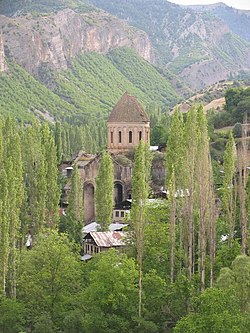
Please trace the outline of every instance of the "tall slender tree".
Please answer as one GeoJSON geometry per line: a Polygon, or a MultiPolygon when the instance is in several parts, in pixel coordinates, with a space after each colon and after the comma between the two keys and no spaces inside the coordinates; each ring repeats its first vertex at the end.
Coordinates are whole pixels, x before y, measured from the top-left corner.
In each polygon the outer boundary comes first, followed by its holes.
{"type": "Polygon", "coordinates": [[[96,221],[100,224],[102,232],[108,230],[108,225],[112,222],[113,206],[114,201],[113,197],[114,187],[114,175],[113,162],[111,157],[109,153],[104,150],[102,153],[100,165],[96,179],[95,203],[96,207],[96,221]]]}
{"type": "Polygon", "coordinates": [[[235,219],[235,192],[234,183],[235,177],[236,155],[236,149],[235,144],[232,133],[231,131],[229,137],[226,147],[224,155],[224,161],[223,165],[224,169],[224,173],[222,189],[223,193],[222,194],[222,201],[224,214],[227,225],[227,229],[229,245],[231,246],[234,235],[235,219]]]}
{"type": "Polygon", "coordinates": [[[199,217],[199,240],[198,238],[199,246],[199,269],[201,276],[201,290],[205,289],[206,258],[207,251],[207,243],[209,223],[209,201],[211,198],[210,193],[212,184],[211,183],[211,171],[212,169],[210,165],[211,163],[209,152],[209,141],[206,116],[202,106],[199,106],[197,112],[198,135],[197,158],[197,198],[199,217]]]}
{"type": "Polygon", "coordinates": [[[67,217],[65,218],[66,222],[65,231],[69,234],[69,238],[77,242],[81,241],[81,230],[83,226],[83,214],[84,216],[83,207],[83,186],[79,171],[77,165],[75,163],[71,179],[70,184],[69,205],[67,211],[67,217]]]}
{"type": "Polygon", "coordinates": [[[144,231],[146,220],[146,200],[149,194],[149,188],[150,174],[152,158],[150,154],[148,145],[141,140],[135,151],[135,159],[133,168],[132,183],[132,198],[131,219],[134,227],[135,237],[135,241],[137,256],[139,274],[138,287],[138,311],[139,323],[142,316],[142,275],[143,255],[143,251],[144,231]]]}
{"type": "Polygon", "coordinates": [[[20,228],[20,210],[22,203],[23,196],[22,161],[20,140],[15,121],[11,118],[7,118],[4,125],[3,130],[4,141],[3,152],[4,159],[3,160],[3,164],[7,177],[9,212],[8,216],[9,220],[9,244],[10,242],[9,252],[8,284],[8,292],[11,297],[16,298],[16,260],[17,244],[20,228]]]}
{"type": "Polygon", "coordinates": [[[188,230],[188,273],[190,280],[194,272],[195,242],[195,228],[194,224],[195,206],[195,197],[196,174],[197,144],[197,115],[196,108],[193,106],[189,111],[187,115],[187,120],[185,125],[184,134],[184,139],[185,151],[184,155],[185,161],[184,189],[187,190],[186,194],[184,198],[185,202],[185,210],[187,218],[188,230]]]}
{"type": "Polygon", "coordinates": [[[43,124],[42,129],[42,149],[44,157],[45,172],[46,190],[46,199],[45,203],[46,211],[46,221],[48,226],[51,227],[56,226],[59,217],[58,214],[58,208],[60,196],[60,192],[57,179],[58,178],[57,161],[57,154],[54,139],[47,124],[43,124]]]}

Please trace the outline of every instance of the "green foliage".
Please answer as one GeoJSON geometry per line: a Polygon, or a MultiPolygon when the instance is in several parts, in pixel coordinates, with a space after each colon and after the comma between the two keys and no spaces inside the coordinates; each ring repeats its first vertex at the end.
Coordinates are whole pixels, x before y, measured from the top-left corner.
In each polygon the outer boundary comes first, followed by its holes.
{"type": "Polygon", "coordinates": [[[168,144],[166,154],[166,166],[167,176],[168,181],[170,180],[173,172],[175,173],[177,188],[181,187],[182,173],[183,154],[184,144],[183,138],[184,132],[184,126],[182,114],[177,110],[175,110],[173,115],[170,129],[169,133],[168,144]]]}
{"type": "Polygon", "coordinates": [[[24,305],[19,302],[15,300],[4,298],[0,298],[0,329],[1,333],[19,333],[24,327],[25,322],[24,318],[25,310],[24,305]]]}
{"type": "Polygon", "coordinates": [[[64,101],[36,80],[22,68],[15,64],[8,64],[9,68],[9,72],[0,74],[0,115],[10,115],[15,119],[27,122],[35,121],[35,116],[42,119],[46,118],[45,112],[47,112],[52,116],[60,117],[64,114],[71,114],[77,111],[75,107],[64,101]]]}
{"type": "Polygon", "coordinates": [[[76,255],[72,252],[73,244],[71,244],[65,235],[60,235],[56,232],[51,232],[47,231],[37,239],[37,243],[31,251],[23,252],[21,258],[21,265],[22,269],[19,273],[18,280],[19,288],[18,298],[27,305],[27,313],[29,322],[33,324],[39,319],[39,325],[47,325],[41,317],[42,313],[47,313],[55,326],[60,327],[66,313],[66,308],[73,300],[75,296],[79,291],[80,285],[80,263],[77,259],[76,255]]]}
{"type": "Polygon", "coordinates": [[[148,62],[139,57],[133,49],[125,48],[118,48],[113,50],[109,53],[109,57],[117,68],[126,77],[137,87],[149,97],[151,101],[157,101],[159,105],[175,105],[179,99],[178,96],[169,82],[162,76],[159,73],[153,66],[150,66],[148,62]]]}
{"type": "Polygon", "coordinates": [[[250,326],[250,322],[240,312],[239,304],[234,294],[229,291],[222,290],[214,288],[212,288],[205,291],[197,298],[195,306],[195,312],[190,314],[179,321],[174,330],[175,333],[212,333],[224,333],[228,332],[233,333],[241,332],[248,333],[250,326]]]}
{"type": "Polygon", "coordinates": [[[130,259],[114,250],[110,250],[109,252],[101,254],[97,259],[89,263],[88,285],[86,289],[84,298],[86,307],[86,312],[84,320],[85,324],[85,331],[90,333],[91,332],[127,332],[132,331],[135,325],[134,318],[136,315],[137,290],[136,286],[137,272],[135,263],[133,259],[130,259]]]}
{"type": "Polygon", "coordinates": [[[96,205],[96,220],[100,225],[102,231],[107,231],[109,224],[112,222],[113,206],[114,178],[113,162],[111,157],[108,152],[103,151],[102,153],[100,166],[98,172],[96,179],[95,203],[96,205]]]}
{"type": "Polygon", "coordinates": [[[243,121],[243,117],[245,113],[249,116],[250,104],[250,89],[249,87],[244,89],[242,88],[236,88],[228,89],[225,95],[226,102],[225,104],[225,108],[231,115],[231,117],[234,122],[238,122],[242,123],[243,121]]]}
{"type": "Polygon", "coordinates": [[[74,167],[70,182],[70,186],[69,203],[67,210],[67,215],[62,217],[59,226],[59,232],[66,232],[71,240],[75,241],[77,243],[81,243],[82,239],[83,216],[84,215],[83,206],[83,189],[82,182],[78,168],[76,163],[74,167]]]}

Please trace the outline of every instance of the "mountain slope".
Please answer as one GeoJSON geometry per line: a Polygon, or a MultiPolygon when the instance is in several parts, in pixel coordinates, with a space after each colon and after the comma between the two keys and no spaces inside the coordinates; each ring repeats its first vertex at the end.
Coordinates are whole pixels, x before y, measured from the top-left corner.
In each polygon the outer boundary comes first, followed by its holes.
{"type": "Polygon", "coordinates": [[[54,72],[51,85],[55,87],[53,91],[83,111],[93,115],[100,112],[105,115],[109,113],[122,94],[126,91],[135,96],[145,105],[155,103],[162,107],[174,105],[175,101],[180,99],[169,82],[162,77],[151,65],[142,59],[131,50],[127,49],[116,49],[109,54],[108,58],[103,55],[95,53],[87,53],[78,57],[72,64],[71,68],[65,71],[54,72]],[[140,70],[140,75],[136,75],[140,70]],[[155,83],[157,86],[153,87],[155,83]]]}
{"type": "Polygon", "coordinates": [[[208,12],[195,12],[194,10],[181,7],[164,0],[128,0],[124,1],[114,0],[92,0],[93,4],[125,20],[130,24],[147,32],[154,47],[156,54],[156,61],[159,66],[167,67],[180,77],[193,89],[199,89],[211,84],[219,80],[228,78],[231,73],[237,74],[241,70],[246,71],[250,71],[250,44],[233,33],[225,23],[208,12]]]}
{"type": "Polygon", "coordinates": [[[114,48],[125,46],[134,48],[142,57],[149,61],[153,61],[153,57],[152,48],[146,33],[130,27],[124,22],[102,11],[95,9],[83,13],[77,12],[78,6],[76,10],[67,8],[54,13],[41,14],[34,12],[19,16],[12,17],[0,16],[1,24],[0,35],[2,31],[3,46],[5,51],[5,56],[16,61],[20,65],[24,67],[31,74],[39,77],[40,73],[44,68],[57,69],[64,69],[68,68],[68,64],[80,53],[93,51],[105,54],[114,48]]]}
{"type": "Polygon", "coordinates": [[[8,71],[4,73],[0,73],[0,115],[11,115],[15,118],[22,121],[28,122],[34,120],[36,116],[41,119],[45,119],[48,117],[53,120],[54,116],[60,118],[64,115],[71,115],[77,113],[77,109],[72,105],[64,101],[58,96],[52,92],[36,80],[22,68],[20,66],[13,64],[8,64],[8,71]]]}
{"type": "Polygon", "coordinates": [[[64,70],[50,71],[47,68],[43,74],[47,81],[50,90],[34,78],[21,67],[8,61],[8,70],[0,74],[0,114],[6,115],[9,114],[18,119],[27,122],[32,121],[35,116],[41,119],[46,119],[53,121],[55,118],[65,120],[71,123],[88,123],[92,120],[103,118],[105,119],[125,90],[135,96],[146,106],[153,103],[161,107],[170,106],[174,105],[180,99],[169,82],[163,78],[153,66],[141,58],[134,51],[127,49],[121,49],[111,53],[109,57],[93,52],[89,52],[79,56],[70,64],[68,69],[64,70]],[[127,73],[135,73],[136,70],[141,72],[135,81],[136,76],[132,77],[127,73]],[[126,66],[125,75],[118,69],[123,67],[126,66]],[[121,65],[116,65],[114,59],[119,60],[121,65]],[[157,89],[153,86],[156,84],[157,89]],[[122,58],[118,57],[122,54],[122,58]]]}
{"type": "Polygon", "coordinates": [[[191,8],[196,11],[201,12],[209,12],[223,20],[229,27],[232,32],[238,35],[242,38],[250,42],[250,10],[239,10],[235,8],[227,6],[226,4],[220,2],[212,5],[205,5],[185,6],[185,8],[191,8]]]}

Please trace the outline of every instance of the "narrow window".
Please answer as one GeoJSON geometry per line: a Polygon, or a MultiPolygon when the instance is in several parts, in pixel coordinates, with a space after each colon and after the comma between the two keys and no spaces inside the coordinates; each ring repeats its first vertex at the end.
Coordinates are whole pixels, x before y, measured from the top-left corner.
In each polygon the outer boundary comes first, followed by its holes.
{"type": "Polygon", "coordinates": [[[121,217],[124,217],[124,211],[121,211],[121,217]]]}
{"type": "Polygon", "coordinates": [[[113,132],[111,132],[111,143],[113,143],[113,132]]]}
{"type": "Polygon", "coordinates": [[[115,214],[116,217],[119,217],[119,211],[116,211],[115,214]]]}
{"type": "Polygon", "coordinates": [[[142,131],[139,131],[139,141],[143,140],[142,139],[142,131]]]}
{"type": "Polygon", "coordinates": [[[132,137],[133,139],[132,131],[129,131],[129,143],[132,143],[132,137]]]}
{"type": "Polygon", "coordinates": [[[122,133],[123,132],[119,131],[119,143],[123,142],[122,141],[122,133]]]}

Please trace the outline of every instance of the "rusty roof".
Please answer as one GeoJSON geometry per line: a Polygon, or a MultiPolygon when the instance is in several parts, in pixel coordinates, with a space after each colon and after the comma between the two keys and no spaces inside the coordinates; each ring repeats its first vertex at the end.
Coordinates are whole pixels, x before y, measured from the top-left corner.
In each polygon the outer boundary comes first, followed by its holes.
{"type": "Polygon", "coordinates": [[[134,96],[130,96],[126,91],[124,94],[115,106],[109,116],[108,121],[109,122],[140,122],[138,123],[145,122],[149,122],[149,118],[142,106],[137,100],[134,96]]]}
{"type": "Polygon", "coordinates": [[[110,247],[125,246],[124,238],[125,238],[127,234],[126,232],[118,231],[112,231],[114,232],[109,231],[107,232],[90,232],[91,237],[92,237],[95,242],[97,246],[104,247],[110,247]]]}

